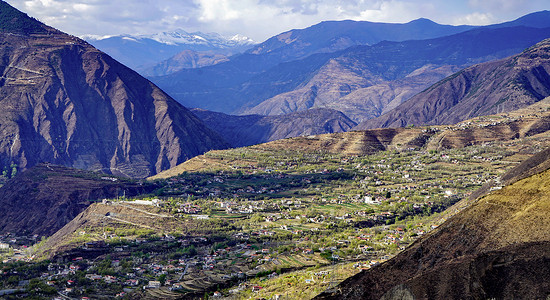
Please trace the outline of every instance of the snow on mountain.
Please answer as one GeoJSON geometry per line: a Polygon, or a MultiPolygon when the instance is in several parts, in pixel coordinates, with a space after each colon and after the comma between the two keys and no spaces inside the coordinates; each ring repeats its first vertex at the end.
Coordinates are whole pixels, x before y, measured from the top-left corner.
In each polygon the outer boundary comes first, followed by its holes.
{"type": "Polygon", "coordinates": [[[252,45],[256,43],[255,41],[241,34],[237,34],[229,37],[225,37],[217,33],[209,33],[195,32],[189,33],[182,29],[178,29],[173,31],[144,35],[130,35],[126,34],[115,36],[106,36],[88,35],[82,36],[83,39],[91,41],[98,41],[113,38],[121,38],[121,39],[137,41],[142,40],[151,40],[168,45],[180,45],[184,44],[195,45],[203,45],[223,49],[238,46],[252,45]]]}
{"type": "Polygon", "coordinates": [[[187,32],[182,29],[172,31],[169,31],[145,35],[131,35],[127,34],[114,36],[103,36],[87,35],[82,37],[97,48],[105,52],[129,67],[143,74],[149,69],[183,51],[191,50],[192,51],[209,53],[210,56],[215,55],[221,55],[228,56],[243,52],[257,43],[245,36],[238,34],[233,36],[225,37],[217,33],[187,32]]]}

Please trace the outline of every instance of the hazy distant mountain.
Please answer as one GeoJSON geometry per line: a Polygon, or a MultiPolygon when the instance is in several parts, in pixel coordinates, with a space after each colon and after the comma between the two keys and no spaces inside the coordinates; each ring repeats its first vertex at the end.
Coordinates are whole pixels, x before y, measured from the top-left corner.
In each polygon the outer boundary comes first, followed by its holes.
{"type": "Polygon", "coordinates": [[[234,147],[239,147],[253,145],[286,138],[308,135],[314,135],[327,133],[346,132],[357,124],[340,112],[329,109],[314,109],[306,111],[277,116],[246,115],[240,116],[228,115],[223,113],[208,111],[200,109],[193,109],[192,112],[200,118],[208,127],[217,132],[234,147]]]}
{"type": "Polygon", "coordinates": [[[426,39],[444,36],[466,31],[475,27],[472,26],[459,26],[441,25],[427,19],[418,19],[404,24],[390,23],[379,23],[364,21],[326,21],[304,29],[295,29],[277,35],[250,49],[246,53],[255,54],[269,54],[273,60],[281,62],[302,58],[317,53],[335,52],[356,45],[372,45],[385,40],[390,41],[400,41],[416,39],[426,39]]]}
{"type": "Polygon", "coordinates": [[[515,56],[501,60],[476,65],[461,71],[439,82],[423,92],[418,94],[386,114],[378,118],[367,121],[358,125],[357,129],[388,127],[398,127],[410,125],[433,124],[453,124],[472,117],[516,110],[534,103],[550,95],[550,39],[547,39],[515,56]]]}
{"type": "Polygon", "coordinates": [[[100,170],[136,177],[144,177],[171,167],[189,158],[215,148],[222,148],[227,146],[220,136],[209,129],[190,112],[150,82],[133,71],[81,40],[46,26],[11,7],[5,2],[0,2],[0,52],[3,62],[0,67],[0,97],[2,105],[0,112],[0,168],[16,163],[21,168],[29,168],[41,162],[49,162],[61,165],[90,170],[100,170]]]}
{"type": "MultiPolygon", "coordinates": [[[[247,113],[268,114],[282,114],[317,107],[332,108],[343,112],[357,122],[377,117],[443,78],[466,66],[476,63],[505,57],[517,53],[547,37],[550,37],[550,28],[505,27],[495,29],[481,28],[445,37],[420,41],[390,42],[382,42],[373,46],[360,46],[348,49],[338,56],[331,59],[308,78],[291,91],[279,94],[262,102],[256,106],[243,112],[247,113]]],[[[252,88],[259,90],[261,86],[250,84],[252,88]]],[[[257,103],[252,101],[245,106],[257,103]]]]}
{"type": "Polygon", "coordinates": [[[249,38],[241,35],[236,35],[227,38],[215,33],[207,33],[197,32],[189,33],[181,29],[171,32],[165,32],[149,35],[123,35],[106,37],[86,36],[84,38],[96,47],[127,66],[144,74],[152,75],[157,73],[151,72],[151,68],[185,50],[191,50],[197,52],[208,52],[212,54],[228,56],[245,51],[256,43],[249,38]]]}
{"type": "Polygon", "coordinates": [[[147,76],[160,76],[170,74],[186,68],[198,68],[213,65],[230,60],[228,56],[223,54],[217,53],[214,51],[201,51],[185,50],[170,58],[159,63],[151,67],[145,68],[140,72],[147,76]]]}
{"type": "MultiPolygon", "coordinates": [[[[457,28],[439,25],[424,19],[404,24],[392,24],[347,22],[324,22],[307,29],[299,30],[280,35],[258,45],[246,53],[232,57],[229,61],[213,66],[190,70],[183,70],[167,76],[150,78],[157,84],[184,105],[235,114],[282,114],[317,107],[331,108],[342,111],[357,122],[380,115],[458,69],[476,63],[505,57],[517,53],[549,36],[549,29],[539,27],[544,25],[540,17],[532,18],[528,15],[513,22],[505,23],[498,27],[466,28],[457,28]],[[349,36],[355,27],[365,26],[374,33],[377,28],[398,28],[410,33],[407,37],[413,40],[423,28],[438,28],[433,32],[462,31],[456,34],[425,40],[414,40],[399,42],[383,42],[370,46],[355,46],[334,52],[339,47],[330,44],[331,38],[321,39],[322,32],[327,32],[327,36],[339,34],[349,36]],[[530,25],[530,19],[535,19],[533,27],[517,26],[511,28],[518,23],[530,25]],[[313,43],[317,36],[323,41],[313,43]],[[295,58],[308,56],[302,59],[295,58]]],[[[402,38],[391,30],[378,32],[375,36],[381,38],[385,34],[389,37],[402,38]]],[[[546,27],[550,27],[550,11],[537,14],[546,17],[546,27]]]]}

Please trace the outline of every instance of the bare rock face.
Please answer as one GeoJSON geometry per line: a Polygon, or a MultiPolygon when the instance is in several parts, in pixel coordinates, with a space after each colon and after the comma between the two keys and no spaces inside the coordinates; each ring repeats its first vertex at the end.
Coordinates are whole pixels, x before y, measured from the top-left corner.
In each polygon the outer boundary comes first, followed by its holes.
{"type": "Polygon", "coordinates": [[[454,74],[413,97],[388,113],[377,118],[359,124],[355,129],[361,129],[385,127],[397,127],[410,125],[435,124],[453,124],[473,117],[512,111],[526,107],[550,95],[550,39],[547,39],[515,56],[502,60],[476,65],[454,74]]]}
{"type": "Polygon", "coordinates": [[[0,105],[0,165],[4,166],[14,163],[20,168],[26,168],[45,162],[89,170],[99,170],[132,177],[145,177],[174,166],[189,158],[213,149],[226,147],[226,143],[186,109],[150,82],[85,42],[44,25],[2,2],[0,6],[0,17],[7,15],[6,20],[16,20],[18,24],[30,24],[26,30],[0,25],[0,105]]]}

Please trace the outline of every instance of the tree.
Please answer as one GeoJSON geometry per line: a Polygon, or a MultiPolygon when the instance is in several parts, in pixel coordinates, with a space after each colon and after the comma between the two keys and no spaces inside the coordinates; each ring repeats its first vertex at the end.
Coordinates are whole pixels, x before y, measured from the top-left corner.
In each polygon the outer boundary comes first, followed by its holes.
{"type": "Polygon", "coordinates": [[[165,274],[161,274],[158,279],[158,281],[162,284],[160,285],[164,285],[165,284],[167,275],[165,274]]]}

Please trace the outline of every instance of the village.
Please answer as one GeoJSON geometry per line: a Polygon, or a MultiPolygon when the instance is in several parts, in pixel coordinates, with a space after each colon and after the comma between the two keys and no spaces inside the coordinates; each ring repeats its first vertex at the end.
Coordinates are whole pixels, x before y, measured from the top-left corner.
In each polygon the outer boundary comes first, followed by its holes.
{"type": "Polygon", "coordinates": [[[109,223],[100,227],[82,228],[73,234],[72,250],[44,261],[34,262],[33,250],[40,246],[41,237],[18,238],[7,235],[0,238],[3,262],[0,267],[4,293],[45,295],[78,299],[109,297],[126,298],[136,293],[174,299],[183,294],[244,297],[255,294],[274,299],[281,294],[277,287],[290,278],[302,278],[293,284],[297,286],[316,284],[311,293],[328,288],[336,282],[388,259],[444,221],[448,216],[440,214],[487,182],[493,182],[511,164],[502,160],[509,158],[496,144],[444,151],[409,150],[359,157],[319,153],[291,156],[285,152],[254,155],[250,150],[236,149],[224,154],[224,160],[231,162],[230,154],[237,158],[224,169],[187,173],[161,181],[159,189],[149,197],[105,199],[100,204],[109,207],[122,207],[164,217],[160,223],[166,230],[137,229],[114,213],[104,217],[109,223]]]}

